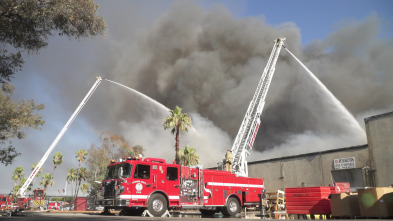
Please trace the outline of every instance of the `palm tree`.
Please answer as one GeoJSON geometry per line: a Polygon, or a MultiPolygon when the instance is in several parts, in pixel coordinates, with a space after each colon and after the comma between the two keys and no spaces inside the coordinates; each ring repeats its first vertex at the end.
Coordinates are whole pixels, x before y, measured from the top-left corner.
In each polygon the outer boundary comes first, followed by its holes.
{"type": "Polygon", "coordinates": [[[57,166],[61,165],[61,164],[63,161],[63,157],[61,153],[59,152],[58,152],[54,154],[53,159],[54,167],[52,172],[52,176],[54,172],[57,167],[57,166]]]}
{"type": "MultiPolygon", "coordinates": [[[[41,175],[42,169],[41,167],[40,169],[36,174],[36,175],[33,179],[31,186],[33,187],[34,185],[35,179],[41,175]]],[[[33,171],[37,166],[39,162],[38,162],[34,164],[33,163],[31,170],[33,171]]]]}
{"type": "Polygon", "coordinates": [[[85,183],[81,185],[81,188],[80,188],[83,194],[83,195],[87,192],[89,188],[88,184],[85,183]]]}
{"type": "Polygon", "coordinates": [[[81,149],[76,152],[77,156],[76,157],[79,163],[78,169],[79,167],[80,169],[81,163],[85,162],[86,157],[87,155],[87,151],[86,153],[85,149],[81,149]]]}
{"type": "Polygon", "coordinates": [[[195,149],[196,148],[190,147],[187,145],[186,144],[185,149],[180,149],[179,153],[180,157],[181,164],[184,166],[188,166],[197,165],[199,160],[199,156],[196,154],[195,149]]]}
{"type": "Polygon", "coordinates": [[[81,185],[82,180],[85,180],[87,175],[87,172],[85,167],[80,167],[78,170],[77,175],[77,179],[78,183],[77,184],[75,196],[77,197],[78,195],[79,189],[81,185]]]}
{"type": "Polygon", "coordinates": [[[179,151],[179,137],[180,131],[185,131],[187,132],[189,127],[191,127],[191,117],[186,113],[182,113],[182,108],[176,106],[175,109],[170,111],[170,116],[166,117],[163,122],[163,125],[164,129],[172,128],[171,132],[176,135],[175,136],[175,148],[176,154],[175,158],[176,164],[180,164],[179,151]]]}
{"type": "Polygon", "coordinates": [[[45,173],[47,174],[44,174],[40,183],[40,186],[41,184],[44,188],[44,192],[46,195],[46,191],[48,187],[48,186],[52,186],[54,183],[54,181],[52,175],[49,173],[45,173]]]}
{"type": "Polygon", "coordinates": [[[73,195],[73,184],[74,182],[77,178],[77,173],[76,173],[77,171],[75,169],[71,168],[72,169],[68,169],[67,178],[67,182],[71,182],[71,192],[73,195]]]}
{"type": "Polygon", "coordinates": [[[81,181],[81,173],[84,173],[84,177],[83,177],[85,180],[86,172],[87,171],[81,171],[81,164],[86,161],[85,160],[88,153],[84,150],[86,149],[81,149],[75,152],[77,153],[76,157],[79,163],[78,168],[78,170],[76,172],[76,180],[80,182],[76,183],[75,194],[75,196],[77,196],[79,189],[79,188],[81,181]]]}
{"type": "Polygon", "coordinates": [[[12,174],[12,178],[10,179],[14,180],[14,188],[17,184],[17,182],[21,180],[21,178],[22,180],[24,175],[24,171],[23,167],[19,166],[18,167],[17,166],[12,174]]]}

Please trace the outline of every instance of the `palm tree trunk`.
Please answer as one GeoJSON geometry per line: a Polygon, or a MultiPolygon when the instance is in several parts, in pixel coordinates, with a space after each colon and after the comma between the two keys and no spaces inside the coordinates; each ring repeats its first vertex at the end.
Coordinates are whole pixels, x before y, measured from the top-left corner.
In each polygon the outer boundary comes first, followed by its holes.
{"type": "Polygon", "coordinates": [[[180,126],[177,126],[176,128],[176,132],[175,141],[176,139],[175,146],[176,155],[175,158],[176,164],[180,164],[179,148],[179,138],[180,130],[180,126]]]}
{"type": "Polygon", "coordinates": [[[74,189],[73,191],[74,187],[73,189],[74,185],[74,183],[75,182],[71,181],[71,194],[74,195],[74,189]]]}

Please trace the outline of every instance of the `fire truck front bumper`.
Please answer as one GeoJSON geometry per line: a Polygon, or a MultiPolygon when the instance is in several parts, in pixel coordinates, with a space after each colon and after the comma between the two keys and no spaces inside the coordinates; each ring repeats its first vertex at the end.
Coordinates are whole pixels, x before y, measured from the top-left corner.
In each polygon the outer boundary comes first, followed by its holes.
{"type": "Polygon", "coordinates": [[[129,206],[130,204],[130,203],[129,199],[99,199],[101,200],[96,200],[95,203],[96,206],[114,206],[129,206]]]}

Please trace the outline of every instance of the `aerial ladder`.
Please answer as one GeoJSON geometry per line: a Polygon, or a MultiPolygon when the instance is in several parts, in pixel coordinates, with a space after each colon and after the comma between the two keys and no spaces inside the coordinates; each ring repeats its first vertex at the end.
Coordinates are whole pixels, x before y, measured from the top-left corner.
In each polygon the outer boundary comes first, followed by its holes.
{"type": "Polygon", "coordinates": [[[79,113],[87,102],[93,93],[97,88],[103,79],[103,78],[99,77],[98,76],[96,81],[85,97],[77,108],[71,116],[65,125],[52,143],[46,152],[32,172],[21,188],[17,191],[17,196],[24,196],[25,193],[27,189],[36,175],[43,165],[55,147],[74,120],[79,113]]]}
{"type": "Polygon", "coordinates": [[[266,95],[268,90],[275,70],[275,66],[281,49],[286,38],[277,38],[274,43],[273,49],[267,64],[264,70],[252,100],[251,101],[248,108],[232,147],[231,150],[233,157],[232,171],[237,175],[247,177],[248,173],[247,158],[253,146],[255,138],[257,134],[260,124],[260,120],[265,102],[266,95]]]}

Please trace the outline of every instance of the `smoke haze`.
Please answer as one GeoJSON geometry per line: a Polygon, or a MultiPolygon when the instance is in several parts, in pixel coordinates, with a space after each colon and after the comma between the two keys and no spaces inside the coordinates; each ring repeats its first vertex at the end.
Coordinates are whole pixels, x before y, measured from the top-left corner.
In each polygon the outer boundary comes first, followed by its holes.
{"type": "MultiPolygon", "coordinates": [[[[132,32],[126,27],[109,31],[116,39],[108,37],[104,45],[95,50],[106,50],[104,54],[95,57],[96,67],[89,67],[94,70],[104,70],[103,76],[131,87],[151,97],[171,109],[178,105],[186,112],[195,113],[194,126],[199,133],[213,129],[223,138],[221,143],[217,142],[212,145],[197,140],[216,141],[215,136],[194,137],[195,142],[186,143],[193,136],[183,134],[182,147],[188,144],[195,147],[204,164],[213,165],[222,158],[226,149],[230,149],[263,70],[271,52],[274,39],[283,36],[287,38],[285,44],[332,92],[356,117],[372,110],[385,110],[392,107],[387,101],[392,100],[392,75],[388,74],[393,65],[388,59],[393,53],[391,41],[378,39],[380,21],[376,15],[371,15],[363,21],[341,24],[325,41],[317,41],[302,48],[300,31],[293,22],[271,27],[259,18],[236,18],[225,8],[219,5],[207,11],[190,1],[180,1],[175,3],[161,17],[151,23],[150,28],[132,32]],[[202,154],[206,149],[216,149],[218,153],[210,158],[202,154]],[[198,119],[209,122],[198,127],[198,119]]],[[[352,146],[366,143],[365,137],[343,122],[335,108],[315,83],[286,51],[281,51],[262,117],[262,125],[257,137],[254,150],[261,152],[272,149],[276,150],[276,157],[295,152],[299,153],[352,146]],[[293,151],[279,151],[287,148],[293,151]]],[[[146,100],[114,86],[103,86],[95,96],[100,98],[87,108],[89,124],[96,125],[99,121],[115,132],[126,135],[130,142],[143,145],[149,153],[165,156],[169,160],[173,150],[174,137],[169,132],[162,129],[162,120],[169,112],[154,113],[158,107],[147,105],[146,100]],[[106,108],[101,108],[103,104],[110,107],[110,111],[106,108]]],[[[72,92],[64,91],[63,96],[71,103],[76,103],[86,87],[82,86],[72,92]]],[[[86,73],[78,67],[73,73],[86,73]]],[[[80,77],[75,76],[75,81],[81,81],[80,77]]],[[[359,119],[361,126],[364,119],[359,119]]]]}

